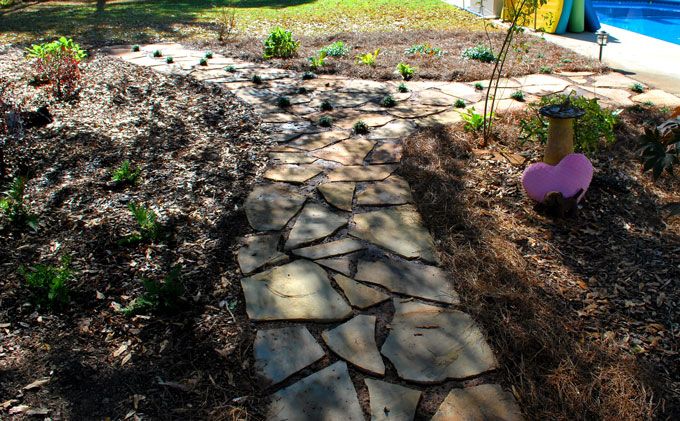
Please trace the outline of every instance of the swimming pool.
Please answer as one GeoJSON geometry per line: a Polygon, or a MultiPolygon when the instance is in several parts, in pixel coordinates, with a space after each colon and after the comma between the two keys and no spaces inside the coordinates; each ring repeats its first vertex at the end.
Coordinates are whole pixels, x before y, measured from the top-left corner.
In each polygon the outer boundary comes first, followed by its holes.
{"type": "Polygon", "coordinates": [[[624,1],[594,0],[593,4],[599,18],[602,23],[635,32],[680,45],[680,0],[654,0],[646,2],[638,1],[624,1]]]}

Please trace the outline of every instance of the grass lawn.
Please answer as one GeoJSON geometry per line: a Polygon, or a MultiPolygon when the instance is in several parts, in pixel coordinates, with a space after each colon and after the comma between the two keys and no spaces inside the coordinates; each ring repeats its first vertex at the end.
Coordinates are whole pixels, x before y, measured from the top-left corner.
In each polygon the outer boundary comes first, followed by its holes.
{"type": "Polygon", "coordinates": [[[104,43],[143,42],[158,39],[196,40],[215,37],[211,24],[215,14],[214,5],[231,5],[236,11],[238,31],[249,36],[266,34],[274,25],[282,25],[300,35],[310,35],[334,33],[343,31],[366,32],[405,30],[430,30],[462,29],[483,30],[484,22],[470,14],[437,0],[235,0],[230,2],[225,0],[143,1],[107,1],[103,10],[97,11],[96,2],[49,2],[4,9],[0,17],[0,42],[7,43],[29,42],[39,38],[52,38],[59,35],[71,36],[85,43],[100,44],[104,43]]]}

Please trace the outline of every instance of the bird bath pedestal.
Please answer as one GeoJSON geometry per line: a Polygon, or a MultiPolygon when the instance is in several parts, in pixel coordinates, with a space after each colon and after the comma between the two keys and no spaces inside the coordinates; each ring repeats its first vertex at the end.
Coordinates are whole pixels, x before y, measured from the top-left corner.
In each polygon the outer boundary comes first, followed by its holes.
{"type": "Polygon", "coordinates": [[[585,111],[571,105],[568,99],[562,104],[551,105],[542,107],[539,111],[540,114],[548,118],[549,123],[548,138],[543,161],[550,165],[556,165],[566,156],[574,152],[574,120],[584,115],[585,111]]]}

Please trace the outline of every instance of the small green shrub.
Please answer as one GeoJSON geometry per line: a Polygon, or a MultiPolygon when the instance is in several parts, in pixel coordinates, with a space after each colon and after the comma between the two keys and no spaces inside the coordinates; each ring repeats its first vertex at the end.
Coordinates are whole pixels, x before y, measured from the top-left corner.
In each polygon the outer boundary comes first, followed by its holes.
{"type": "Polygon", "coordinates": [[[665,170],[669,175],[673,175],[674,166],[680,164],[680,128],[661,133],[657,127],[645,129],[645,134],[641,137],[640,142],[641,146],[639,150],[640,158],[643,163],[643,172],[652,171],[653,180],[657,180],[665,170]]]}
{"type": "Polygon", "coordinates": [[[32,295],[33,302],[37,305],[52,308],[56,308],[68,304],[69,300],[69,293],[68,282],[74,277],[74,271],[70,268],[71,260],[70,256],[62,256],[60,266],[46,265],[39,264],[27,269],[23,266],[20,267],[18,272],[24,279],[25,283],[32,295]]]}
{"type": "Polygon", "coordinates": [[[415,69],[409,65],[405,63],[398,63],[397,67],[396,68],[396,72],[400,74],[404,80],[409,81],[407,80],[411,80],[415,73],[415,69]]]}
{"type": "Polygon", "coordinates": [[[19,225],[25,225],[37,232],[38,225],[36,216],[30,213],[30,209],[25,203],[25,195],[26,179],[22,177],[16,177],[10,185],[10,189],[5,192],[0,200],[0,210],[12,224],[19,225]]]}
{"type": "Polygon", "coordinates": [[[141,168],[139,167],[133,169],[129,160],[126,160],[121,163],[121,165],[113,171],[112,176],[112,181],[118,184],[135,184],[137,181],[141,172],[141,168]]]}
{"type": "Polygon", "coordinates": [[[153,56],[153,57],[157,58],[162,57],[163,54],[162,54],[161,50],[154,50],[152,54],[153,56]]]}
{"type": "Polygon", "coordinates": [[[476,45],[478,46],[468,48],[463,51],[462,57],[466,59],[476,60],[481,62],[488,63],[494,62],[497,59],[490,47],[480,44],[476,45]]]}
{"type": "Polygon", "coordinates": [[[167,56],[165,60],[167,62],[165,63],[171,64],[175,61],[174,60],[172,56],[167,56]]]}
{"type": "Polygon", "coordinates": [[[336,41],[329,45],[322,48],[320,51],[324,53],[330,57],[340,57],[344,56],[348,54],[350,49],[343,41],[336,41]]]}
{"type": "Polygon", "coordinates": [[[390,108],[395,106],[397,102],[396,101],[392,95],[386,95],[386,96],[382,98],[380,104],[384,107],[390,108]]]}
{"type": "Polygon", "coordinates": [[[277,106],[281,108],[286,108],[291,106],[291,102],[289,98],[285,96],[280,96],[277,100],[277,106]]]}
{"type": "Polygon", "coordinates": [[[519,139],[522,141],[535,140],[545,144],[548,134],[548,122],[537,112],[540,108],[547,105],[562,104],[568,99],[572,105],[585,111],[584,115],[574,122],[574,145],[577,152],[592,154],[598,151],[602,140],[609,144],[615,140],[614,128],[618,123],[621,110],[613,111],[601,108],[596,98],[590,99],[577,95],[573,92],[568,95],[562,94],[545,96],[536,104],[530,104],[529,109],[535,113],[533,118],[520,120],[520,134],[519,139]]]}
{"type": "Polygon", "coordinates": [[[321,127],[331,127],[332,125],[332,117],[328,116],[323,116],[319,118],[318,125],[321,127]]]}
{"type": "Polygon", "coordinates": [[[355,134],[364,135],[369,133],[370,129],[368,125],[364,121],[360,120],[355,123],[353,127],[353,131],[355,134]]]}
{"type": "Polygon", "coordinates": [[[138,45],[133,45],[131,49],[133,53],[134,52],[139,52],[140,50],[140,46],[138,45]]]}
{"type": "Polygon", "coordinates": [[[561,62],[566,64],[567,63],[572,63],[573,61],[574,60],[567,58],[565,58],[561,60],[561,62]]]}
{"type": "Polygon", "coordinates": [[[409,92],[409,90],[407,86],[403,83],[400,83],[397,88],[398,92],[403,93],[409,92]]]}
{"type": "Polygon", "coordinates": [[[404,54],[408,56],[420,55],[421,56],[435,57],[440,58],[442,55],[446,53],[439,48],[432,47],[430,44],[415,44],[405,50],[404,54]]]}
{"type": "Polygon", "coordinates": [[[213,58],[213,53],[212,51],[208,51],[204,54],[204,58],[209,60],[213,58]]]}
{"type": "Polygon", "coordinates": [[[77,91],[81,75],[79,66],[81,62],[86,56],[85,51],[76,43],[71,39],[60,37],[59,39],[51,42],[40,44],[35,44],[27,49],[27,57],[32,60],[34,68],[35,78],[38,82],[50,84],[54,95],[59,98],[64,97],[72,97],[77,91]]]}
{"type": "MultiPolygon", "coordinates": [[[[465,123],[464,126],[464,130],[469,131],[477,131],[483,128],[485,124],[485,119],[483,115],[476,112],[474,107],[470,107],[472,108],[467,109],[465,113],[461,113],[462,118],[465,123]]],[[[487,116],[486,120],[490,120],[491,116],[487,116]]]]}
{"type": "Polygon", "coordinates": [[[538,54],[537,52],[536,58],[540,59],[545,58],[545,55],[544,54],[539,52],[538,54]]]}
{"type": "Polygon", "coordinates": [[[548,66],[541,66],[539,69],[539,73],[544,74],[549,74],[553,73],[553,71],[552,67],[548,66]]]}
{"type": "Polygon", "coordinates": [[[643,93],[645,89],[643,85],[640,83],[634,83],[631,87],[630,89],[634,92],[639,93],[643,93]]]}
{"type": "Polygon", "coordinates": [[[263,80],[261,76],[257,75],[253,75],[251,79],[254,84],[259,85],[263,83],[263,80]]]}
{"type": "Polygon", "coordinates": [[[326,53],[321,51],[317,55],[313,57],[309,57],[308,59],[310,63],[310,67],[314,70],[317,70],[325,66],[325,59],[327,55],[326,53]]]}
{"type": "Polygon", "coordinates": [[[484,90],[484,86],[483,83],[479,82],[477,82],[474,84],[474,88],[477,90],[484,90]]]}
{"type": "Polygon", "coordinates": [[[523,92],[524,91],[519,90],[517,91],[516,91],[511,94],[511,98],[515,100],[520,102],[524,102],[525,100],[525,96],[523,92]]]}
{"type": "Polygon", "coordinates": [[[264,42],[264,52],[263,56],[265,59],[278,58],[288,58],[293,56],[297,53],[300,43],[293,39],[292,32],[286,30],[280,27],[275,27],[264,42]]]}
{"type": "Polygon", "coordinates": [[[235,66],[233,65],[229,65],[224,68],[225,72],[231,73],[235,73],[237,70],[235,66]]]}
{"type": "Polygon", "coordinates": [[[299,94],[303,95],[309,93],[308,89],[306,87],[302,86],[297,89],[296,93],[299,94]]]}
{"type": "Polygon", "coordinates": [[[321,112],[322,111],[330,111],[334,108],[332,104],[329,100],[323,100],[320,105],[321,112]]]}
{"type": "Polygon", "coordinates": [[[355,58],[356,63],[358,64],[370,66],[374,66],[376,64],[377,58],[379,55],[381,50],[379,48],[372,52],[357,55],[355,58]]]}
{"type": "Polygon", "coordinates": [[[208,64],[208,60],[204,58],[201,58],[199,61],[199,65],[202,66],[207,66],[208,64]]]}
{"type": "Polygon", "coordinates": [[[653,101],[649,100],[645,101],[644,101],[642,105],[646,106],[647,107],[654,107],[655,105],[653,101]]]}
{"type": "Polygon", "coordinates": [[[455,108],[465,108],[466,106],[466,104],[464,100],[462,99],[457,99],[454,104],[455,108]]]}
{"type": "Polygon", "coordinates": [[[128,208],[136,221],[139,229],[121,240],[121,245],[134,244],[143,241],[155,241],[159,239],[161,234],[161,227],[157,220],[158,216],[153,210],[149,209],[142,205],[138,205],[132,202],[128,204],[128,208]]]}
{"type": "Polygon", "coordinates": [[[142,283],[144,291],[140,296],[131,301],[129,305],[122,309],[122,312],[127,315],[131,315],[149,313],[153,312],[158,313],[171,313],[182,307],[183,302],[182,297],[184,293],[184,288],[181,282],[181,266],[175,266],[162,281],[158,282],[147,279],[142,279],[142,283]]]}
{"type": "Polygon", "coordinates": [[[304,80],[311,80],[316,78],[317,76],[314,72],[308,71],[303,73],[302,78],[304,80]]]}

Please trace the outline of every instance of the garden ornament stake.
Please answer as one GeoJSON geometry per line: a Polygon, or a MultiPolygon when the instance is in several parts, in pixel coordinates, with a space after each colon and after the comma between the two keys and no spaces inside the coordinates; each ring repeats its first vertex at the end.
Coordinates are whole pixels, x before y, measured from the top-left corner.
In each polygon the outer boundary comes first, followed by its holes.
{"type": "Polygon", "coordinates": [[[584,115],[585,111],[571,105],[569,97],[564,103],[542,107],[538,112],[543,116],[547,117],[549,122],[548,138],[543,161],[548,164],[552,165],[556,165],[566,156],[574,152],[574,120],[584,115]]]}
{"type": "Polygon", "coordinates": [[[603,50],[604,46],[606,46],[608,42],[608,34],[605,30],[600,30],[596,32],[596,37],[597,43],[599,46],[599,61],[602,62],[602,58],[603,50]]]}

